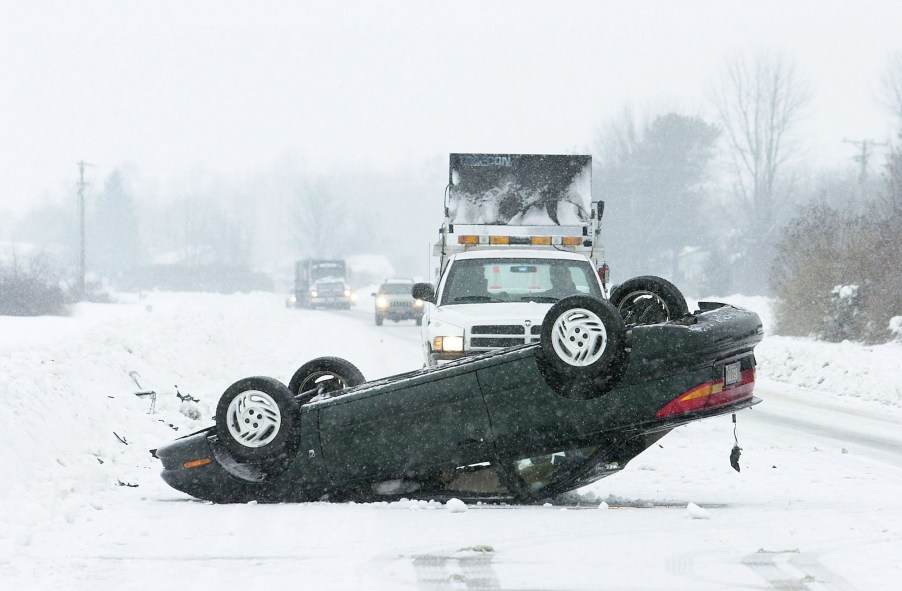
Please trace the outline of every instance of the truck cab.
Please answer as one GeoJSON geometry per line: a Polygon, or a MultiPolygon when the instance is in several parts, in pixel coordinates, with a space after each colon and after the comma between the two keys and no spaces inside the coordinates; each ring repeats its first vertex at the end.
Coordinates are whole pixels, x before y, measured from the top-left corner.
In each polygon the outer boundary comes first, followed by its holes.
{"type": "Polygon", "coordinates": [[[427,367],[468,355],[487,352],[502,348],[538,342],[543,318],[551,306],[564,297],[581,294],[602,298],[606,292],[597,270],[587,256],[575,252],[538,249],[517,248],[476,250],[451,255],[436,287],[426,283],[417,284],[415,295],[432,304],[424,313],[421,334],[424,357],[427,367]]]}
{"type": "Polygon", "coordinates": [[[354,295],[347,282],[345,261],[341,259],[302,259],[296,263],[295,282],[294,290],[286,304],[290,307],[306,308],[331,307],[349,309],[354,301],[354,295]]]}

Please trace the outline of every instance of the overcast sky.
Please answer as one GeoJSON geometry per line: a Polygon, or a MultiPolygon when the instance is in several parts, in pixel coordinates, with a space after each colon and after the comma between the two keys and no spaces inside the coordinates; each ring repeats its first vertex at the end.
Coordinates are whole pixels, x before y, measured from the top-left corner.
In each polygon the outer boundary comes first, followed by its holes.
{"type": "Polygon", "coordinates": [[[244,174],[264,172],[288,156],[315,173],[357,168],[395,173],[454,152],[570,152],[588,150],[601,126],[630,105],[638,109],[670,107],[704,114],[704,98],[726,56],[738,50],[777,49],[796,62],[799,74],[809,80],[813,97],[805,130],[816,148],[812,159],[840,164],[855,153],[841,138],[887,140],[891,119],[878,103],[879,83],[889,55],[902,50],[902,3],[895,1],[816,1],[542,2],[516,1],[236,2],[219,0],[153,1],[10,2],[0,18],[0,210],[19,214],[31,205],[73,194],[79,159],[91,162],[98,180],[119,164],[133,163],[143,175],[160,178],[194,169],[244,174]]]}

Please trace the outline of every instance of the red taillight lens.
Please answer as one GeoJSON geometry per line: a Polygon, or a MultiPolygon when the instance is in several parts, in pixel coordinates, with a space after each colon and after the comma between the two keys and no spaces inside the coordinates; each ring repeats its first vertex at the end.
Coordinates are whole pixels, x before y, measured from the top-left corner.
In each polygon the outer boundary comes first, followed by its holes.
{"type": "Polygon", "coordinates": [[[678,397],[659,410],[656,414],[656,418],[663,418],[701,410],[727,404],[750,397],[753,391],[755,378],[755,370],[745,370],[740,373],[740,381],[725,388],[723,380],[709,381],[693,388],[678,397]]]}

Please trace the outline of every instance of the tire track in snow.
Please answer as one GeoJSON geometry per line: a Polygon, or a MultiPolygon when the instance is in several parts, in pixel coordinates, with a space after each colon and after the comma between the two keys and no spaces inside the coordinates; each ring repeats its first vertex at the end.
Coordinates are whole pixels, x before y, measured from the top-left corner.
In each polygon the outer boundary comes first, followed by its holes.
{"type": "Polygon", "coordinates": [[[742,562],[767,581],[768,585],[779,591],[812,591],[810,584],[814,584],[816,589],[824,589],[830,591],[856,591],[854,587],[845,580],[822,565],[815,554],[802,553],[797,550],[785,551],[773,551],[760,550],[744,557],[742,562]],[[792,566],[791,570],[782,566],[781,562],[792,566]],[[789,556],[785,561],[779,559],[789,556]]]}

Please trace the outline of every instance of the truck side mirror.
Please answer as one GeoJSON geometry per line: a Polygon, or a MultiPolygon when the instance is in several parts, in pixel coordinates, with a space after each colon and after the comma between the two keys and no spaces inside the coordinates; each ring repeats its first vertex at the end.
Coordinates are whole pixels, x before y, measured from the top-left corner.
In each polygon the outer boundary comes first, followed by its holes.
{"type": "Polygon", "coordinates": [[[435,304],[435,293],[433,285],[429,283],[415,283],[411,292],[413,299],[421,300],[435,304]]]}

